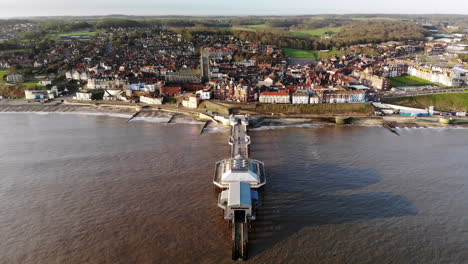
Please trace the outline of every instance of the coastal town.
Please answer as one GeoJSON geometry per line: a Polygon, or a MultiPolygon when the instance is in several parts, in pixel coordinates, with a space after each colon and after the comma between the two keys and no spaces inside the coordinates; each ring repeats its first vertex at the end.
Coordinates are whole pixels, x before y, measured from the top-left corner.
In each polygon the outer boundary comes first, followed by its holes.
{"type": "MultiPolygon", "coordinates": [[[[255,104],[287,104],[296,105],[365,103],[379,101],[384,98],[408,96],[415,93],[422,94],[464,92],[468,82],[468,67],[466,61],[468,54],[467,36],[468,29],[446,25],[422,25],[427,31],[427,37],[423,40],[412,39],[350,45],[346,49],[317,51],[324,56],[315,59],[290,56],[287,49],[267,42],[246,40],[228,32],[174,30],[166,27],[137,28],[133,27],[111,27],[97,32],[62,34],[55,37],[23,43],[24,49],[0,51],[1,99],[21,98],[46,102],[55,98],[77,102],[93,101],[138,103],[156,106],[166,104],[189,109],[198,109],[203,101],[213,101],[244,105],[255,104]]],[[[8,38],[14,38],[14,30],[32,34],[37,26],[30,23],[19,23],[5,28],[3,33],[4,43],[8,43],[8,38]]],[[[326,35],[321,38],[334,38],[326,35]]]]}
{"type": "Polygon", "coordinates": [[[441,1],[283,1],[135,0],[82,0],[74,3],[57,0],[18,0],[5,2],[0,11],[0,207],[0,264],[7,263],[162,263],[266,263],[363,264],[367,263],[410,264],[468,263],[467,237],[468,105],[468,1],[453,0],[441,1]]]}

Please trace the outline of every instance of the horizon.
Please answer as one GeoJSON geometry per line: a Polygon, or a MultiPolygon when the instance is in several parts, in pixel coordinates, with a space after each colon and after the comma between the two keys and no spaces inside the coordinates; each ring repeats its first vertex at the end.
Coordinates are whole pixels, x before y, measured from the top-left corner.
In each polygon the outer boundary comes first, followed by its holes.
{"type": "Polygon", "coordinates": [[[415,15],[422,16],[434,16],[443,15],[464,16],[468,16],[468,14],[456,13],[327,13],[287,14],[268,14],[260,15],[250,14],[246,14],[219,15],[214,14],[198,15],[170,14],[161,15],[149,14],[136,14],[114,13],[110,13],[108,14],[101,14],[79,15],[69,15],[65,14],[61,15],[49,15],[27,16],[0,16],[0,19],[16,19],[39,18],[49,18],[72,17],[120,17],[118,16],[127,17],[185,17],[189,18],[193,17],[198,18],[231,17],[296,17],[319,16],[353,16],[362,15],[372,17],[382,17],[387,15],[394,16],[411,16],[415,15]]]}
{"type": "Polygon", "coordinates": [[[468,2],[456,0],[446,0],[442,7],[438,1],[432,0],[424,1],[420,0],[414,1],[396,0],[389,2],[378,2],[370,0],[357,0],[351,3],[343,0],[330,0],[325,3],[314,3],[304,0],[295,1],[294,5],[276,0],[272,0],[267,5],[259,1],[241,0],[214,5],[209,0],[200,0],[196,2],[187,0],[174,0],[169,3],[158,0],[135,0],[130,3],[125,1],[118,0],[114,1],[108,0],[93,1],[89,0],[82,0],[79,6],[70,6],[59,0],[38,0],[32,3],[27,0],[19,0],[9,3],[0,12],[0,19],[22,18],[74,16],[78,17],[119,15],[128,16],[188,16],[199,17],[260,16],[297,16],[330,15],[353,15],[357,14],[370,15],[468,15],[468,2]]]}

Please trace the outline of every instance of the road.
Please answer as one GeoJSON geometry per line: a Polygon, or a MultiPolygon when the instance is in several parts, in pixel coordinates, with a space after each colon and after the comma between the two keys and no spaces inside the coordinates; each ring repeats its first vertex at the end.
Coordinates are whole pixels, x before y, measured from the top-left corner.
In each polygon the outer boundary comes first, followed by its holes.
{"type": "Polygon", "coordinates": [[[393,98],[400,97],[417,96],[428,95],[437,94],[458,93],[468,93],[468,87],[462,87],[460,88],[451,88],[441,89],[422,91],[406,92],[403,94],[384,94],[380,95],[380,98],[393,98]]]}

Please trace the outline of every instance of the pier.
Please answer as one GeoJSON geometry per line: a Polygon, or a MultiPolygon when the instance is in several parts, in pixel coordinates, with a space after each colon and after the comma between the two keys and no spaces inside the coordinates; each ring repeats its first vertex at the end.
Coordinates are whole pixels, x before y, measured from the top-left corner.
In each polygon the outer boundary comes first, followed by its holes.
{"type": "Polygon", "coordinates": [[[224,210],[224,219],[229,221],[232,228],[232,259],[236,260],[240,259],[247,260],[248,234],[248,224],[256,219],[256,209],[260,207],[260,197],[258,189],[265,185],[266,179],[263,162],[249,158],[249,146],[251,142],[250,138],[247,134],[247,128],[249,121],[247,116],[231,116],[230,122],[232,127],[232,133],[229,139],[229,143],[231,146],[231,158],[225,159],[216,163],[215,172],[213,184],[221,190],[218,196],[218,207],[224,210]]]}

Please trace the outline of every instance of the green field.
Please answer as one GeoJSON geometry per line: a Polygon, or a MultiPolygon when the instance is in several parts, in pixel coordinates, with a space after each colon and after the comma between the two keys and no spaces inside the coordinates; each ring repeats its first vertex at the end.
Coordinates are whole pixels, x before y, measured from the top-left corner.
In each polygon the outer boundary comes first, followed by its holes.
{"type": "Polygon", "coordinates": [[[30,81],[19,84],[17,85],[27,87],[29,88],[32,88],[37,86],[38,87],[43,87],[45,86],[41,85],[38,84],[39,80],[33,79],[35,80],[30,80],[30,81]]]}
{"type": "Polygon", "coordinates": [[[246,26],[249,28],[258,29],[265,29],[270,27],[265,24],[260,24],[258,25],[250,25],[246,26]]]}
{"type": "Polygon", "coordinates": [[[0,52],[7,53],[13,53],[22,52],[26,52],[30,50],[31,49],[16,49],[12,50],[4,50],[0,52]]]}
{"type": "Polygon", "coordinates": [[[412,76],[400,76],[402,77],[397,77],[389,78],[391,81],[391,85],[392,87],[405,86],[416,86],[429,85],[433,85],[435,84],[431,82],[423,79],[412,76]]]}
{"type": "MultiPolygon", "coordinates": [[[[37,86],[38,87],[45,87],[43,86],[38,84],[39,80],[35,79],[33,79],[26,82],[16,84],[15,86],[18,86],[32,88],[37,86]]],[[[9,74],[9,70],[0,70],[0,83],[7,83],[5,79],[4,81],[4,76],[9,74]]]]}
{"type": "Polygon", "coordinates": [[[257,30],[253,28],[241,27],[219,27],[216,29],[225,30],[231,31],[234,30],[245,31],[249,31],[253,32],[257,30]]]}
{"type": "Polygon", "coordinates": [[[330,27],[328,28],[322,28],[311,30],[292,31],[291,34],[295,36],[308,36],[306,35],[313,36],[323,36],[327,35],[327,32],[331,32],[334,34],[340,32],[342,29],[342,27],[330,27]]]}
{"type": "Polygon", "coordinates": [[[219,27],[216,29],[229,30],[234,30],[245,31],[249,31],[253,32],[257,30],[260,30],[269,28],[270,27],[264,24],[260,24],[258,25],[248,25],[242,26],[224,27],[219,27]]]}
{"type": "Polygon", "coordinates": [[[334,56],[340,57],[346,54],[346,51],[339,50],[333,49],[334,50],[324,51],[316,51],[318,55],[318,59],[329,59],[333,56],[336,55],[334,56]]]}
{"type": "Polygon", "coordinates": [[[9,71],[7,70],[0,70],[0,83],[5,83],[6,81],[5,79],[4,81],[4,76],[8,75],[9,71]]]}
{"type": "Polygon", "coordinates": [[[312,51],[297,49],[287,48],[283,48],[283,50],[288,57],[295,58],[310,58],[317,59],[317,57],[318,57],[316,52],[312,51]]]}
{"type": "Polygon", "coordinates": [[[447,111],[468,111],[468,93],[452,93],[448,94],[429,95],[409,97],[395,98],[389,98],[382,100],[383,102],[401,105],[405,106],[421,108],[425,108],[430,106],[434,106],[436,110],[447,111]]]}
{"type": "Polygon", "coordinates": [[[76,36],[81,36],[94,35],[98,33],[96,32],[72,32],[70,33],[54,34],[48,35],[52,38],[57,39],[61,37],[76,36]]]}
{"type": "Polygon", "coordinates": [[[388,17],[355,17],[350,19],[355,20],[362,21],[377,20],[399,20],[394,18],[388,17]]]}

